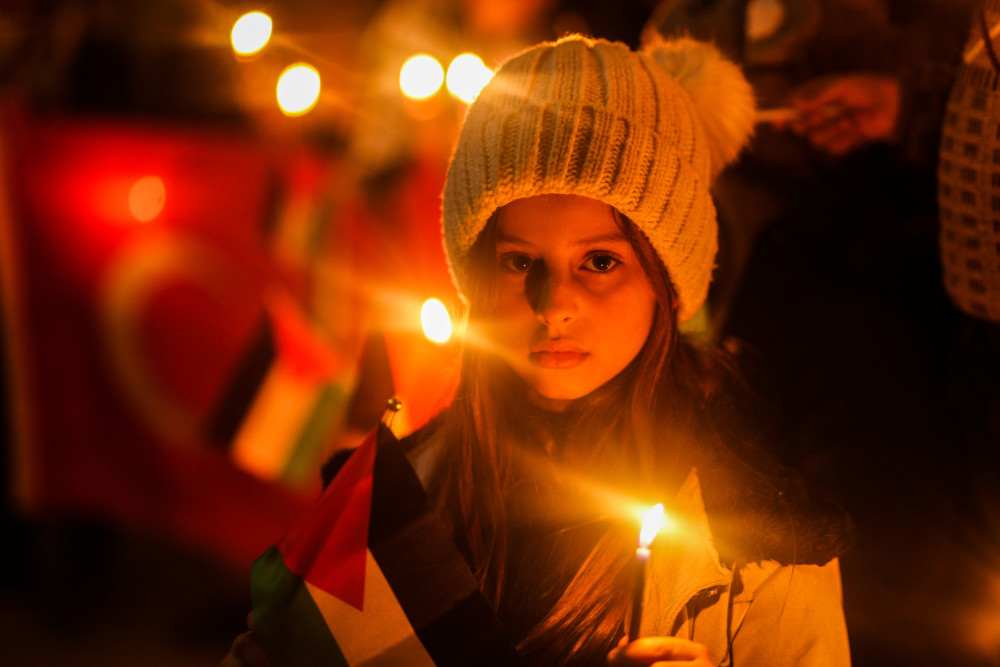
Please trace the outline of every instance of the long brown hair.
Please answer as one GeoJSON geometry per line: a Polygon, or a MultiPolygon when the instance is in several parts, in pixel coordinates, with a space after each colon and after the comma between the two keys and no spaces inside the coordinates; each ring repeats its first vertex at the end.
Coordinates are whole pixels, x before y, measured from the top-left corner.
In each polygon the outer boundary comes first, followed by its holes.
{"type": "MultiPolygon", "coordinates": [[[[518,650],[536,664],[600,664],[622,634],[629,616],[630,567],[635,545],[634,525],[625,527],[583,500],[582,505],[598,518],[578,524],[572,511],[563,510],[553,529],[534,542],[520,540],[518,527],[539,517],[524,516],[526,504],[537,512],[566,500],[579,506],[577,475],[564,475],[567,468],[594,482],[661,499],[671,497],[694,465],[719,470],[719,437],[708,417],[721,384],[730,376],[726,355],[693,345],[677,331],[677,297],[667,271],[641,230],[615,211],[616,222],[634,249],[657,299],[653,321],[646,343],[633,361],[615,378],[558,414],[547,413],[531,404],[521,380],[491,353],[474,345],[464,349],[459,391],[441,421],[448,444],[430,489],[440,512],[449,523],[486,596],[519,643],[518,650]],[[542,609],[527,611],[518,605],[543,597],[542,609]],[[558,544],[558,548],[535,549],[527,561],[524,552],[540,545],[558,544]]],[[[495,213],[468,255],[470,323],[490,316],[495,309],[497,217],[495,213]]]]}

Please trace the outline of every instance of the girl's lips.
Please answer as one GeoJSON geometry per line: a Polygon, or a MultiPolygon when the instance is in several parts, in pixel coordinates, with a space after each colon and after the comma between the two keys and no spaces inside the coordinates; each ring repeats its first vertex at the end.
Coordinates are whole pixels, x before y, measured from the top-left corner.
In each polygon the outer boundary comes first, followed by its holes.
{"type": "Polygon", "coordinates": [[[575,367],[582,363],[590,354],[580,351],[537,351],[530,353],[529,357],[532,363],[538,367],[550,369],[566,369],[575,367]]]}

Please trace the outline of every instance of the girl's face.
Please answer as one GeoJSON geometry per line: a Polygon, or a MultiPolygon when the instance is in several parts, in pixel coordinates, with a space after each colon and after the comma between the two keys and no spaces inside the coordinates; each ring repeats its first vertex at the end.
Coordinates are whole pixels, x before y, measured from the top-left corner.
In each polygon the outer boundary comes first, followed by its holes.
{"type": "Polygon", "coordinates": [[[568,400],[584,396],[614,377],[632,361],[647,339],[654,316],[655,295],[633,249],[619,227],[610,205],[576,195],[543,195],[515,201],[501,209],[497,220],[496,267],[497,311],[486,325],[486,334],[516,374],[545,399],[568,400]]]}

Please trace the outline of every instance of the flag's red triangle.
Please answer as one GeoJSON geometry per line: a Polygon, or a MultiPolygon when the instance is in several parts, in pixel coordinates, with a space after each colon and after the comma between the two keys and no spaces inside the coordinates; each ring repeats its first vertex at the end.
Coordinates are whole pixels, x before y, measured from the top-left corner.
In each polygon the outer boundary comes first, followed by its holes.
{"type": "Polygon", "coordinates": [[[277,545],[287,567],[308,582],[353,606],[359,610],[363,610],[365,569],[372,491],[372,478],[376,449],[377,431],[373,431],[349,458],[315,505],[286,535],[277,545]]]}
{"type": "Polygon", "coordinates": [[[276,289],[265,294],[265,307],[270,320],[276,343],[279,360],[297,377],[305,381],[319,382],[326,381],[337,373],[341,364],[341,360],[332,348],[312,326],[295,301],[286,292],[276,289]]]}

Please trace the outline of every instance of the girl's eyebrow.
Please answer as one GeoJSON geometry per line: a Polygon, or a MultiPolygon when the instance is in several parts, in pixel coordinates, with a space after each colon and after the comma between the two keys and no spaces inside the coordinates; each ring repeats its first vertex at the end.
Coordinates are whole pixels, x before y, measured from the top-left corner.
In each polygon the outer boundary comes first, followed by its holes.
{"type": "Polygon", "coordinates": [[[497,245],[503,244],[520,245],[531,245],[529,241],[516,236],[499,233],[497,237],[496,242],[497,245]]]}
{"type": "MultiPolygon", "coordinates": [[[[597,245],[605,243],[627,243],[628,241],[622,233],[618,232],[614,232],[576,240],[572,242],[574,246],[584,246],[597,245]]],[[[513,235],[500,234],[497,238],[496,245],[505,244],[529,246],[534,245],[529,241],[513,235]]]]}
{"type": "Polygon", "coordinates": [[[534,248],[535,244],[530,240],[515,235],[509,234],[498,233],[496,241],[496,246],[507,245],[511,245],[521,247],[534,248]]]}
{"type": "Polygon", "coordinates": [[[574,245],[579,246],[583,246],[598,245],[606,243],[626,243],[628,242],[624,235],[620,232],[613,232],[611,233],[603,234],[578,240],[574,242],[574,245]]]}

